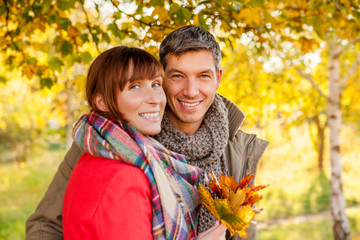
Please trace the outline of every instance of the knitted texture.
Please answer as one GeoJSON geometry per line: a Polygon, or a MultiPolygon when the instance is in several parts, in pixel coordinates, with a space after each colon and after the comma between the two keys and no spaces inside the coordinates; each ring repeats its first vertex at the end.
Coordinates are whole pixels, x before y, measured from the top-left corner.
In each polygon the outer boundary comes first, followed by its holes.
{"type": "Polygon", "coordinates": [[[124,123],[117,121],[111,121],[91,111],[89,115],[84,115],[74,126],[73,135],[74,139],[83,150],[95,156],[114,159],[139,167],[144,173],[148,179],[151,191],[152,219],[152,231],[154,240],[167,239],[180,239],[184,240],[196,238],[196,228],[197,220],[196,216],[199,202],[196,186],[201,173],[199,168],[187,164],[183,155],[168,151],[158,142],[154,139],[143,135],[134,128],[124,123]]]}
{"type": "MultiPolygon", "coordinates": [[[[217,93],[212,104],[208,110],[200,127],[194,135],[190,136],[185,135],[183,132],[177,130],[165,113],[162,123],[162,131],[154,137],[168,149],[175,152],[185,155],[187,162],[202,169],[203,173],[199,182],[204,186],[206,186],[204,182],[204,172],[212,171],[219,177],[221,173],[228,174],[228,172],[224,157],[225,152],[224,151],[228,141],[229,133],[228,110],[220,97],[217,93]]],[[[201,207],[198,222],[198,232],[203,232],[212,226],[216,220],[212,215],[205,207],[201,207]]]]}

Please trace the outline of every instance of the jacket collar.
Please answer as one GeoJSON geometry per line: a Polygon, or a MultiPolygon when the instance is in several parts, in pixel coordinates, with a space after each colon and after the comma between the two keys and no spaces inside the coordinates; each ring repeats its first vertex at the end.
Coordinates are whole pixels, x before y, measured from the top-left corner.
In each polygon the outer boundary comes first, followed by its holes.
{"type": "Polygon", "coordinates": [[[225,97],[219,94],[218,94],[222,99],[225,104],[225,105],[228,110],[229,130],[229,139],[233,140],[238,130],[241,126],[245,118],[245,114],[244,113],[241,109],[228,99],[225,97]]]}

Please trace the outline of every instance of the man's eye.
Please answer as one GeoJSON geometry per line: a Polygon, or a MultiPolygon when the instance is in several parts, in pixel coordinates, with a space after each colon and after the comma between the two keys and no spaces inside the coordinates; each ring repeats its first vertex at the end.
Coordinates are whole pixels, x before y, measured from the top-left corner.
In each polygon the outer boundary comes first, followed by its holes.
{"type": "Polygon", "coordinates": [[[200,75],[201,78],[210,78],[210,76],[205,74],[200,75]]]}
{"type": "Polygon", "coordinates": [[[182,76],[180,74],[176,74],[171,77],[173,78],[181,78],[182,76]]]}

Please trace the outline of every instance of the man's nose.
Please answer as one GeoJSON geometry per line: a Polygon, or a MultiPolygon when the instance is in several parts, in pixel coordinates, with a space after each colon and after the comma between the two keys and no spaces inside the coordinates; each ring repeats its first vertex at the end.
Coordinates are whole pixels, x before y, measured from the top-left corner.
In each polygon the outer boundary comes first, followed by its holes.
{"type": "Polygon", "coordinates": [[[184,95],[190,98],[194,98],[195,97],[199,94],[199,90],[197,82],[195,78],[188,78],[185,84],[183,92],[184,95]]]}

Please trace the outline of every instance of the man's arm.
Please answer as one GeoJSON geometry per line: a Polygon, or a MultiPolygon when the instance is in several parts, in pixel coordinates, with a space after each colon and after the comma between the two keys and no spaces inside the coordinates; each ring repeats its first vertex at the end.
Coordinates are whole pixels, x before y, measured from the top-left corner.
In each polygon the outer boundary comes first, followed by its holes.
{"type": "MultiPolygon", "coordinates": [[[[256,176],[257,169],[260,159],[263,154],[269,143],[261,139],[257,138],[255,134],[249,134],[242,132],[240,129],[233,140],[229,140],[226,150],[226,156],[228,167],[229,165],[230,174],[239,182],[241,178],[250,173],[252,173],[256,176]]],[[[256,225],[251,224],[247,230],[248,235],[246,239],[253,240],[257,240],[257,232],[256,225]]],[[[229,233],[225,239],[238,240],[243,240],[237,234],[231,238],[229,233]]],[[[255,177],[250,184],[253,185],[255,180],[255,177]]]]}
{"type": "Polygon", "coordinates": [[[26,240],[63,239],[62,222],[62,209],[65,191],[71,174],[73,169],[84,152],[79,147],[76,143],[73,143],[59,167],[47,191],[34,212],[26,222],[26,240]]]}

